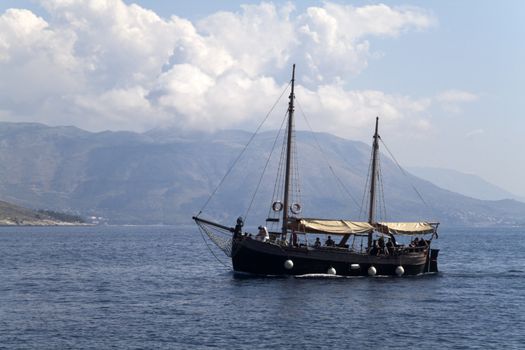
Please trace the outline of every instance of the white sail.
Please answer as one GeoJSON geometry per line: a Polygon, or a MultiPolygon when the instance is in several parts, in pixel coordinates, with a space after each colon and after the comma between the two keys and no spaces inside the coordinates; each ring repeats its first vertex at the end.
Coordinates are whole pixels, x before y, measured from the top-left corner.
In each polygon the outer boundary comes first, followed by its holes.
{"type": "Polygon", "coordinates": [[[367,222],[359,222],[344,220],[336,220],[314,219],[303,218],[298,220],[296,229],[300,232],[311,233],[323,233],[335,235],[360,234],[368,233],[375,228],[367,222]]]}
{"type": "Polygon", "coordinates": [[[437,228],[430,223],[426,222],[380,222],[376,225],[378,225],[380,230],[386,228],[389,233],[401,235],[416,235],[430,233],[434,233],[437,228]]]}

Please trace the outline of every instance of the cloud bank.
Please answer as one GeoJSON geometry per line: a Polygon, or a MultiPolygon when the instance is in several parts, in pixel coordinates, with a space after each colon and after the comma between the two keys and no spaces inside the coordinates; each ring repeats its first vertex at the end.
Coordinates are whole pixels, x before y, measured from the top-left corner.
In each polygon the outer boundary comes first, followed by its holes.
{"type": "MultiPolygon", "coordinates": [[[[344,136],[352,136],[352,129],[367,124],[377,115],[393,123],[400,120],[416,129],[429,128],[428,120],[422,119],[433,99],[414,99],[407,96],[390,95],[379,91],[356,91],[345,88],[347,80],[364,70],[373,54],[370,42],[375,37],[397,37],[408,31],[424,30],[434,25],[435,19],[423,10],[416,8],[395,8],[384,5],[370,5],[358,7],[327,2],[298,13],[291,4],[280,6],[269,3],[241,6],[238,12],[218,12],[194,22],[175,16],[163,18],[154,12],[134,4],[128,5],[120,0],[47,0],[39,2],[48,15],[44,19],[25,9],[9,9],[0,15],[0,119],[14,121],[36,121],[54,125],[61,124],[74,125],[91,130],[119,129],[141,131],[160,126],[169,125],[190,129],[251,128],[259,122],[288,83],[292,63],[297,63],[298,78],[297,97],[314,128],[344,136]]],[[[473,99],[467,92],[454,91],[439,97],[443,101],[473,99]]]]}

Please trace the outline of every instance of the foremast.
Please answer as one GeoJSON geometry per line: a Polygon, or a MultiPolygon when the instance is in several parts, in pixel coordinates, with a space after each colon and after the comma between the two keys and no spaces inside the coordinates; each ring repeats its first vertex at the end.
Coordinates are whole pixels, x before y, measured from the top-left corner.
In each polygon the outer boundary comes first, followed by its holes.
{"type": "MultiPolygon", "coordinates": [[[[370,195],[369,212],[368,223],[373,226],[375,223],[375,193],[377,173],[377,154],[379,146],[378,122],[379,118],[376,116],[375,132],[373,137],[372,154],[372,162],[370,188],[370,195]]],[[[372,248],[372,237],[373,233],[372,231],[368,233],[368,249],[372,248]]]]}
{"type": "Polygon", "coordinates": [[[284,193],[283,204],[282,229],[282,240],[286,239],[288,227],[289,213],[289,193],[291,169],[292,141],[293,116],[294,112],[294,94],[295,72],[295,64],[293,64],[291,84],[291,90],[289,98],[288,115],[286,156],[285,173],[284,193]]]}

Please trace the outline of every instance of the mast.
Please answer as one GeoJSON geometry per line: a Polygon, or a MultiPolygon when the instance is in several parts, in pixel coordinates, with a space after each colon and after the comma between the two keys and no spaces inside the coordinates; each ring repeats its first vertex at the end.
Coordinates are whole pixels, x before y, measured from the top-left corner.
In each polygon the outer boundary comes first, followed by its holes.
{"type": "MultiPolygon", "coordinates": [[[[376,117],[375,132],[373,137],[372,156],[371,182],[370,185],[370,198],[369,213],[369,217],[368,221],[372,226],[374,223],[375,195],[377,164],[377,153],[379,146],[378,141],[379,137],[378,132],[378,117],[376,117]]],[[[372,244],[372,233],[374,232],[369,232],[368,237],[368,248],[371,248],[372,244]]]]}
{"type": "Polygon", "coordinates": [[[295,64],[293,64],[291,86],[291,92],[289,97],[288,116],[287,138],[286,161],[285,173],[284,196],[283,201],[282,234],[282,239],[286,239],[287,231],[289,203],[289,187],[290,183],[291,163],[292,134],[293,121],[294,105],[294,93],[295,71],[295,64]]]}

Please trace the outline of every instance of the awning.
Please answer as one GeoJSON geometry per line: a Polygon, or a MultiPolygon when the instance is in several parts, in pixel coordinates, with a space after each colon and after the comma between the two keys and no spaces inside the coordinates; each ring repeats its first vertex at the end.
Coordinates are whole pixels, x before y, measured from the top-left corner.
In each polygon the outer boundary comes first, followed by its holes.
{"type": "Polygon", "coordinates": [[[417,235],[435,232],[436,228],[433,224],[426,222],[379,222],[376,227],[378,231],[383,232],[388,231],[388,233],[396,234],[401,235],[417,235]]]}
{"type": "Polygon", "coordinates": [[[343,220],[334,220],[312,219],[303,218],[297,220],[291,224],[291,227],[299,232],[310,233],[316,233],[337,235],[358,234],[363,234],[371,231],[375,228],[367,222],[358,222],[343,220]]]}

